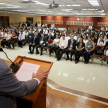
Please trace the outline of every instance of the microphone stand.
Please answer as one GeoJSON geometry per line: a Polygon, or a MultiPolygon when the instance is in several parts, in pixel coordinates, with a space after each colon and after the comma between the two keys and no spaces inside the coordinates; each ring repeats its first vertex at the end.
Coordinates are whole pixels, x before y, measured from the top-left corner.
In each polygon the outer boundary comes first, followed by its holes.
{"type": "Polygon", "coordinates": [[[9,59],[6,53],[6,51],[5,53],[1,47],[0,50],[0,51],[4,52],[6,56],[11,62],[13,64],[10,65],[10,69],[11,68],[13,73],[17,72],[19,69],[20,68],[19,65],[23,60],[23,58],[26,56],[22,57],[22,59],[17,63],[13,63],[12,60],[9,59]]]}

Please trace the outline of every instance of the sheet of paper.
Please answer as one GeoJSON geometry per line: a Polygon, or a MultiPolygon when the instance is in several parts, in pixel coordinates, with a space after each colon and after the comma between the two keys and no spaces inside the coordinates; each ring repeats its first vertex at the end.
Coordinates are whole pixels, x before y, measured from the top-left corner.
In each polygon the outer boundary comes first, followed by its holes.
{"type": "Polygon", "coordinates": [[[27,81],[32,79],[32,74],[35,73],[36,74],[40,66],[40,65],[33,64],[25,62],[24,62],[17,73],[16,76],[18,79],[18,80],[23,81],[27,81]]]}

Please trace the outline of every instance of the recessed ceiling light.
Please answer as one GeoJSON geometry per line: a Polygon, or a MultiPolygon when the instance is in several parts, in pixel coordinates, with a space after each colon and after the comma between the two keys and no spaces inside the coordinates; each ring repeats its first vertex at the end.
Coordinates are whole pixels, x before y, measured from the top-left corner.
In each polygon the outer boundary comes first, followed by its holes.
{"type": "Polygon", "coordinates": [[[105,13],[100,14],[103,15],[105,15],[105,13]]]}
{"type": "Polygon", "coordinates": [[[96,10],[94,9],[87,9],[90,10],[96,10]]]}
{"type": "Polygon", "coordinates": [[[86,9],[81,9],[84,10],[88,10],[86,9]]]}
{"type": "Polygon", "coordinates": [[[65,5],[68,6],[72,6],[70,5],[65,5]]]}
{"type": "Polygon", "coordinates": [[[71,5],[74,6],[82,6],[80,5],[71,5]]]}

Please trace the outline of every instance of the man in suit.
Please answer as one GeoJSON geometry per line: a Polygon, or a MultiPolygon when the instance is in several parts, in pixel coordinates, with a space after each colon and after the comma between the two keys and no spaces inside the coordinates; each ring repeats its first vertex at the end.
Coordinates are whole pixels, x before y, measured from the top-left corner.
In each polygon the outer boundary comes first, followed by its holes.
{"type": "Polygon", "coordinates": [[[40,39],[39,35],[38,37],[36,32],[35,32],[33,37],[32,38],[30,42],[29,47],[30,52],[28,53],[33,54],[34,52],[34,48],[37,47],[35,46],[39,44],[40,39]],[[33,47],[33,50],[31,52],[31,47],[33,47]]]}
{"type": "Polygon", "coordinates": [[[72,61],[72,56],[74,53],[76,44],[76,40],[72,39],[74,38],[74,35],[70,35],[71,40],[70,38],[68,41],[68,45],[66,50],[67,58],[66,60],[69,60],[69,51],[71,54],[70,61],[72,61]]]}
{"type": "Polygon", "coordinates": [[[42,80],[48,76],[49,72],[47,71],[41,72],[36,74],[36,76],[33,72],[32,79],[28,81],[19,81],[11,70],[6,64],[3,60],[0,59],[0,108],[17,108],[16,105],[15,97],[21,97],[31,93],[37,90],[38,86],[42,80]]]}
{"type": "Polygon", "coordinates": [[[31,31],[28,35],[27,40],[28,44],[33,36],[34,36],[33,31],[32,29],[31,31]]]}
{"type": "Polygon", "coordinates": [[[47,41],[51,39],[52,41],[54,38],[51,34],[51,32],[50,32],[47,38],[47,41]]]}
{"type": "Polygon", "coordinates": [[[41,52],[40,55],[42,55],[43,49],[46,45],[47,38],[43,36],[45,35],[41,34],[41,36],[40,41],[38,45],[36,45],[36,54],[39,54],[38,48],[40,47],[41,48],[41,52]]]}

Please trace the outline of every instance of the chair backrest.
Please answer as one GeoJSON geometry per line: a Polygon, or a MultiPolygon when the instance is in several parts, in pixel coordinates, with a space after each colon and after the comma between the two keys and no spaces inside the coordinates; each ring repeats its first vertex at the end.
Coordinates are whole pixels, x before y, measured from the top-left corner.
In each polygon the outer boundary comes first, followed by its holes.
{"type": "Polygon", "coordinates": [[[25,39],[26,41],[27,37],[25,34],[25,39]]]}
{"type": "Polygon", "coordinates": [[[50,44],[54,41],[50,39],[49,39],[48,42],[48,44],[50,44]]]}
{"type": "Polygon", "coordinates": [[[101,46],[97,46],[96,45],[95,50],[100,48],[100,49],[104,48],[101,46]]]}
{"type": "Polygon", "coordinates": [[[108,49],[108,47],[106,47],[105,50],[106,52],[108,49]]]}

